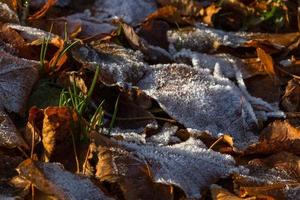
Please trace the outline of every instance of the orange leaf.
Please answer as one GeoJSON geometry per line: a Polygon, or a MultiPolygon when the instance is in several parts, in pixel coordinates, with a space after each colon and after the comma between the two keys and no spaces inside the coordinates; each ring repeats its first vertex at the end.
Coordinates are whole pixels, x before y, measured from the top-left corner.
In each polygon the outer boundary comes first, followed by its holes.
{"type": "Polygon", "coordinates": [[[48,0],[41,9],[27,19],[31,20],[35,20],[40,18],[44,16],[47,12],[57,1],[58,0],[48,0]]]}
{"type": "Polygon", "coordinates": [[[264,50],[261,48],[257,48],[257,55],[261,61],[264,67],[264,69],[268,75],[269,74],[273,79],[275,77],[275,73],[273,60],[271,56],[264,50]]]}

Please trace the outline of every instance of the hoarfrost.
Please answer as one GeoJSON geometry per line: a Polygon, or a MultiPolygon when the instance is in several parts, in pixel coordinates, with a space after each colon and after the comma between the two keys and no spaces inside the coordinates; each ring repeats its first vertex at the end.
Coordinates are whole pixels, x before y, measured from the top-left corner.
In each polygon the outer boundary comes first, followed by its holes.
{"type": "Polygon", "coordinates": [[[11,10],[7,4],[0,2],[0,21],[2,22],[6,22],[19,23],[19,19],[17,13],[12,10],[11,10]]]}
{"type": "Polygon", "coordinates": [[[237,86],[228,79],[223,77],[216,77],[211,75],[209,70],[205,69],[196,69],[184,64],[171,64],[167,65],[151,65],[152,72],[139,82],[137,86],[141,88],[145,93],[157,100],[157,101],[166,112],[188,128],[204,131],[207,131],[216,137],[221,133],[228,133],[234,138],[236,146],[243,149],[253,142],[256,142],[258,138],[251,132],[256,126],[256,119],[252,107],[244,97],[242,93],[237,86]]]}
{"type": "Polygon", "coordinates": [[[100,20],[110,20],[116,18],[121,18],[128,23],[134,25],[141,22],[151,13],[154,12],[157,8],[156,2],[153,0],[125,0],[127,1],[119,0],[97,0],[94,4],[94,17],[95,17],[100,20]]]}
{"type": "Polygon", "coordinates": [[[188,198],[200,198],[201,194],[200,191],[222,177],[226,177],[233,173],[238,173],[240,169],[235,167],[235,161],[231,156],[222,154],[206,149],[205,145],[199,140],[191,138],[184,142],[170,146],[137,145],[139,144],[124,142],[120,143],[132,150],[142,159],[148,162],[153,173],[153,177],[156,182],[167,184],[173,184],[179,186],[186,194],[188,198]]]}
{"type": "Polygon", "coordinates": [[[247,41],[246,39],[232,32],[225,32],[221,30],[213,29],[199,24],[197,28],[186,28],[175,30],[171,30],[167,32],[167,36],[171,46],[170,45],[171,50],[174,46],[177,50],[182,49],[189,49],[195,51],[201,52],[205,52],[213,50],[220,46],[226,46],[236,48],[244,45],[247,41]]]}

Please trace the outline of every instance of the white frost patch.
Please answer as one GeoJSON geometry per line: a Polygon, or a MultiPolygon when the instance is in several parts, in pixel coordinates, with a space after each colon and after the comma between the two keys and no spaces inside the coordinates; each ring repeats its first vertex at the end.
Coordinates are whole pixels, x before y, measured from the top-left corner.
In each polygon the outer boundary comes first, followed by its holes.
{"type": "Polygon", "coordinates": [[[186,28],[175,30],[171,30],[167,32],[168,41],[177,49],[184,49],[182,48],[189,49],[194,51],[203,52],[213,50],[220,46],[227,46],[235,48],[243,45],[248,40],[232,32],[227,32],[207,27],[202,25],[198,25],[197,28],[186,28]]]}
{"type": "Polygon", "coordinates": [[[147,142],[154,143],[158,145],[163,145],[163,146],[167,145],[171,143],[176,143],[182,141],[177,137],[175,135],[176,131],[177,133],[178,127],[167,123],[163,126],[162,130],[158,133],[154,135],[149,138],[147,138],[147,142]]]}
{"type": "Polygon", "coordinates": [[[17,12],[15,12],[9,8],[9,6],[5,3],[0,2],[0,18],[1,22],[6,22],[19,23],[19,19],[17,14],[15,13],[17,12]]]}
{"type": "Polygon", "coordinates": [[[201,198],[201,189],[209,187],[209,185],[213,183],[222,177],[226,177],[233,173],[238,173],[240,169],[235,167],[235,161],[231,156],[222,154],[206,149],[205,145],[199,140],[192,138],[182,143],[170,146],[166,146],[138,145],[134,143],[121,142],[121,144],[134,151],[140,158],[145,160],[149,164],[156,182],[167,184],[173,184],[183,189],[188,198],[201,198]]]}
{"type": "MultiPolygon", "coordinates": [[[[38,166],[42,171],[46,178],[57,187],[61,189],[67,200],[68,199],[73,200],[84,199],[107,200],[112,199],[107,197],[106,197],[101,190],[94,185],[88,178],[75,175],[63,169],[62,165],[61,165],[57,163],[39,163],[38,166]]],[[[39,183],[34,183],[37,184],[39,183]]]]}
{"type": "Polygon", "coordinates": [[[157,8],[156,1],[154,0],[125,0],[127,1],[121,0],[96,0],[95,4],[94,2],[93,13],[94,17],[101,20],[110,20],[116,18],[121,18],[126,22],[130,24],[135,25],[143,21],[150,13],[154,12],[157,8]]]}
{"type": "Polygon", "coordinates": [[[257,141],[258,137],[253,135],[252,129],[256,127],[257,122],[252,107],[238,87],[228,79],[223,77],[215,77],[211,75],[209,70],[205,69],[196,69],[184,64],[168,64],[166,65],[154,65],[150,66],[152,70],[144,79],[139,82],[137,86],[141,88],[145,93],[154,98],[167,113],[181,123],[187,128],[195,129],[201,131],[206,131],[217,137],[219,133],[227,133],[233,137],[237,147],[243,149],[253,142],[257,141]]]}

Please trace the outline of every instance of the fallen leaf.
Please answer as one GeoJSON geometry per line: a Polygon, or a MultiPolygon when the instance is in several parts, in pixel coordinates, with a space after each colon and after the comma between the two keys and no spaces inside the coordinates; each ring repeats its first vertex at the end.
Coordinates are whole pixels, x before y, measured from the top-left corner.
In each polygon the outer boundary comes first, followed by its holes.
{"type": "Polygon", "coordinates": [[[213,200],[253,200],[257,199],[255,197],[251,198],[241,198],[232,193],[225,189],[220,186],[213,184],[212,186],[211,184],[210,190],[212,197],[213,200]]]}
{"type": "Polygon", "coordinates": [[[213,25],[213,21],[212,21],[215,14],[219,12],[221,8],[222,7],[220,7],[217,5],[213,3],[214,4],[212,4],[206,8],[205,9],[204,15],[203,18],[203,22],[208,25],[211,26],[213,25]]]}
{"type": "Polygon", "coordinates": [[[241,174],[233,176],[236,192],[241,197],[254,196],[260,199],[296,199],[299,195],[300,190],[299,177],[299,157],[293,155],[285,152],[280,153],[272,156],[265,159],[257,159],[250,161],[246,168],[248,168],[249,172],[248,174],[241,174]]]}
{"type": "Polygon", "coordinates": [[[11,148],[20,147],[29,148],[28,144],[26,143],[17,129],[10,118],[9,117],[4,111],[0,111],[0,146],[2,147],[11,148]]]}
{"type": "Polygon", "coordinates": [[[42,136],[42,142],[43,144],[45,157],[44,158],[46,162],[53,161],[59,161],[62,163],[66,164],[71,161],[68,159],[74,159],[73,144],[73,137],[75,138],[77,133],[73,130],[76,130],[76,125],[78,122],[78,117],[76,113],[68,108],[64,107],[49,107],[44,110],[44,114],[42,136]],[[66,153],[69,155],[66,159],[66,153]]]}
{"type": "MultiPolygon", "coordinates": [[[[133,167],[145,166],[145,162],[149,164],[149,170],[145,167],[138,170],[144,170],[152,177],[155,182],[170,185],[174,185],[182,189],[188,198],[201,198],[201,191],[221,177],[225,177],[232,173],[238,172],[240,170],[234,166],[235,163],[232,157],[215,152],[211,150],[207,150],[204,144],[199,140],[191,138],[185,142],[184,142],[170,146],[163,146],[151,144],[147,144],[141,145],[124,141],[119,141],[118,146],[114,145],[107,139],[103,138],[98,133],[97,140],[94,140],[99,149],[98,159],[103,162],[98,162],[98,167],[105,167],[98,170],[97,169],[98,177],[103,179],[117,177],[112,175],[122,173],[126,180],[126,174],[130,174],[135,170],[129,170],[133,167]],[[111,165],[116,166],[111,169],[111,165]],[[140,163],[139,165],[132,163],[140,163]],[[110,173],[112,169],[114,173],[110,173]]],[[[128,179],[135,182],[130,184],[137,185],[141,179],[136,180],[134,175],[134,179],[128,179]]]]}
{"type": "MultiPolygon", "coordinates": [[[[118,146],[118,144],[114,142],[110,142],[108,139],[102,138],[100,139],[105,141],[96,140],[100,142],[104,143],[99,146],[91,146],[90,153],[95,155],[98,162],[95,168],[95,175],[97,179],[102,182],[108,182],[112,184],[115,183],[119,186],[125,199],[171,199],[171,194],[162,197],[162,191],[159,191],[159,186],[152,182],[151,173],[149,170],[148,165],[144,160],[140,159],[133,154],[118,146]],[[109,146],[105,145],[109,144],[109,146]]],[[[91,161],[96,158],[90,157],[91,161]]],[[[166,186],[167,188],[172,186],[166,186]]]]}
{"type": "Polygon", "coordinates": [[[46,15],[47,11],[53,6],[56,4],[57,0],[47,0],[47,1],[39,11],[38,11],[34,14],[28,17],[29,20],[35,20],[40,18],[46,15]]]}
{"type": "Polygon", "coordinates": [[[0,76],[2,80],[0,84],[0,91],[1,97],[0,95],[1,102],[0,107],[7,109],[8,111],[12,111],[18,113],[22,113],[27,100],[32,88],[34,84],[38,79],[39,74],[38,71],[37,66],[39,66],[39,63],[35,61],[19,58],[9,54],[1,50],[0,51],[0,76]]]}
{"type": "Polygon", "coordinates": [[[88,199],[102,200],[107,199],[112,199],[108,197],[86,177],[76,175],[64,170],[62,165],[55,163],[44,163],[27,159],[20,164],[17,168],[18,173],[19,172],[20,176],[28,180],[37,188],[43,192],[47,194],[52,195],[57,198],[65,200],[88,199]]]}
{"type": "Polygon", "coordinates": [[[244,152],[247,154],[269,154],[278,152],[282,151],[286,151],[294,153],[299,156],[300,152],[300,133],[298,128],[289,121],[288,120],[282,121],[277,120],[268,125],[262,132],[260,136],[259,142],[248,147],[246,151],[244,152]]]}
{"type": "Polygon", "coordinates": [[[269,76],[273,79],[275,79],[276,74],[275,72],[273,60],[271,56],[264,50],[262,48],[258,48],[256,49],[258,58],[260,59],[264,67],[264,69],[269,76]]]}
{"type": "Polygon", "coordinates": [[[163,6],[172,6],[178,9],[182,14],[183,15],[187,16],[198,17],[202,15],[203,13],[203,6],[200,2],[193,0],[157,0],[158,3],[163,6]]]}
{"type": "Polygon", "coordinates": [[[285,89],[285,92],[282,98],[281,103],[285,110],[291,112],[299,112],[300,110],[300,85],[298,80],[297,79],[293,79],[289,81],[288,84],[285,89]]]}
{"type": "Polygon", "coordinates": [[[5,3],[0,2],[0,21],[3,22],[19,23],[19,19],[17,13],[14,11],[5,3]]]}

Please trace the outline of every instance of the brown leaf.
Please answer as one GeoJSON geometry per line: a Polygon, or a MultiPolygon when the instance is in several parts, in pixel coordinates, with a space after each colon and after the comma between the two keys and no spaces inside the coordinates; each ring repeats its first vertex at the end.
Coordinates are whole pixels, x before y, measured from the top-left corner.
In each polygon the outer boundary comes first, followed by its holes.
{"type": "Polygon", "coordinates": [[[248,147],[248,149],[244,152],[247,154],[269,154],[284,151],[292,152],[299,156],[300,152],[300,130],[288,120],[282,121],[277,120],[267,126],[262,132],[260,136],[259,142],[248,147]]]}
{"type": "Polygon", "coordinates": [[[249,162],[247,166],[249,173],[245,175],[242,174],[234,176],[234,181],[236,192],[242,197],[250,196],[254,196],[258,198],[267,199],[296,199],[299,195],[299,186],[300,188],[299,179],[299,167],[300,161],[299,157],[287,152],[281,152],[271,156],[264,159],[255,159],[249,162]]]}
{"type": "Polygon", "coordinates": [[[193,0],[157,0],[157,2],[163,6],[172,6],[178,9],[183,15],[187,16],[198,17],[202,15],[203,13],[203,6],[200,2],[193,0]]]}
{"type": "Polygon", "coordinates": [[[213,23],[212,19],[214,15],[220,11],[221,7],[220,7],[214,3],[211,4],[211,5],[206,8],[205,9],[205,13],[203,17],[203,22],[210,26],[214,25],[213,24],[213,23]]]}
{"type": "Polygon", "coordinates": [[[193,24],[193,20],[186,18],[182,17],[180,12],[176,7],[172,6],[167,6],[160,8],[154,12],[149,15],[145,20],[144,23],[147,22],[155,20],[160,19],[164,20],[170,23],[180,24],[182,25],[193,24]]]}
{"type": "MultiPolygon", "coordinates": [[[[207,149],[201,141],[191,138],[184,142],[172,145],[163,145],[158,143],[140,144],[125,141],[121,141],[117,144],[112,140],[110,140],[96,133],[94,139],[95,144],[94,151],[96,150],[99,162],[96,167],[101,167],[96,171],[96,175],[102,179],[108,178],[114,181],[123,180],[118,176],[122,175],[125,180],[127,176],[131,183],[126,185],[138,185],[143,186],[140,179],[136,179],[136,174],[146,174],[151,177],[154,182],[170,185],[174,185],[181,188],[184,192],[187,198],[200,198],[204,189],[221,177],[225,177],[234,172],[240,170],[235,167],[233,158],[207,149]],[[133,174],[134,168],[136,170],[133,174]]],[[[146,188],[142,188],[137,191],[143,191],[146,188]]],[[[161,193],[155,190],[158,195],[161,193]]],[[[136,188],[130,188],[134,191],[136,188]]],[[[145,191],[144,194],[150,194],[145,191]]]]}
{"type": "Polygon", "coordinates": [[[299,112],[300,110],[300,85],[299,80],[295,79],[293,79],[289,81],[287,87],[286,85],[285,93],[282,98],[281,104],[284,108],[286,111],[293,112],[299,112]]]}
{"type": "MultiPolygon", "coordinates": [[[[117,184],[120,188],[125,199],[172,199],[172,194],[164,192],[168,187],[170,191],[172,186],[160,186],[154,183],[153,184],[151,172],[147,163],[143,160],[139,158],[129,151],[120,146],[114,141],[106,138],[102,136],[98,133],[93,133],[96,144],[95,143],[90,146],[90,153],[89,162],[93,163],[93,159],[97,159],[98,161],[95,167],[95,174],[96,178],[103,182],[108,182],[112,184],[117,184]]],[[[91,164],[90,167],[94,167],[91,164]]]]}
{"type": "Polygon", "coordinates": [[[68,108],[64,107],[49,107],[44,110],[44,115],[42,135],[42,141],[44,148],[45,152],[45,161],[59,161],[62,163],[67,164],[71,156],[72,160],[74,158],[72,144],[74,142],[72,139],[73,135],[75,137],[76,124],[78,123],[78,119],[77,114],[68,108]],[[67,158],[66,155],[70,155],[67,158]]]}
{"type": "Polygon", "coordinates": [[[53,6],[56,4],[57,0],[47,0],[47,1],[39,11],[38,11],[34,14],[28,17],[29,20],[35,20],[40,18],[46,15],[47,11],[53,6]]]}
{"type": "Polygon", "coordinates": [[[0,111],[0,147],[12,148],[17,147],[23,147],[28,149],[29,147],[27,143],[24,140],[15,126],[9,117],[4,111],[0,111]]]}
{"type": "Polygon", "coordinates": [[[102,200],[110,199],[97,187],[87,178],[76,175],[64,170],[60,164],[54,163],[44,163],[27,159],[18,166],[17,171],[19,172],[20,176],[30,181],[37,188],[43,192],[63,200],[89,199],[102,200]]]}
{"type": "Polygon", "coordinates": [[[251,198],[241,198],[232,193],[225,189],[217,185],[212,185],[210,188],[211,195],[213,200],[252,200],[256,199],[255,197],[251,198]]]}
{"type": "Polygon", "coordinates": [[[19,23],[19,19],[17,13],[13,10],[5,3],[0,2],[0,21],[3,22],[19,23]]]}
{"type": "Polygon", "coordinates": [[[33,107],[29,109],[28,120],[26,127],[25,135],[24,138],[26,139],[27,143],[32,145],[34,139],[34,144],[41,142],[42,136],[43,123],[44,115],[43,110],[37,108],[37,107],[33,107]]]}
{"type": "Polygon", "coordinates": [[[264,67],[264,69],[269,76],[273,79],[274,79],[276,75],[274,67],[273,59],[272,58],[266,51],[261,48],[258,48],[256,49],[258,58],[260,59],[264,67]]]}
{"type": "Polygon", "coordinates": [[[18,113],[22,113],[27,100],[32,88],[34,84],[37,80],[39,75],[37,67],[39,63],[35,61],[23,59],[16,57],[5,52],[0,50],[0,76],[1,80],[0,87],[0,98],[1,100],[0,107],[7,109],[8,111],[12,111],[18,113]]]}

